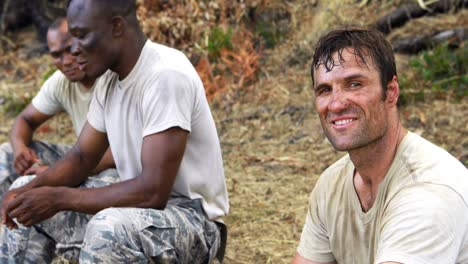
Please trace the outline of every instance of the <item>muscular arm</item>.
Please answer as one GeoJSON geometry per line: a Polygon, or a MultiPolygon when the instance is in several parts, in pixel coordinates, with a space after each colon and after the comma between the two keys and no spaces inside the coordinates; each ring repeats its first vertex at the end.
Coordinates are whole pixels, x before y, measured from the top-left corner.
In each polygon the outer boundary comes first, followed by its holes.
{"type": "MultiPolygon", "coordinates": [[[[162,132],[147,136],[143,139],[142,156],[142,173],[138,177],[101,188],[92,189],[60,188],[62,198],[59,206],[61,210],[71,210],[88,213],[95,213],[105,208],[112,207],[134,207],[163,209],[169,198],[176,175],[185,150],[188,132],[178,128],[172,128],[162,132]]],[[[98,132],[90,126],[86,125],[75,148],[65,160],[73,160],[82,165],[72,165],[59,163],[51,169],[57,171],[64,169],[80,170],[93,166],[86,160],[98,157],[90,141],[84,139],[83,133],[91,133],[94,138],[98,132]],[[85,132],[89,130],[94,132],[85,132]]],[[[30,184],[50,185],[64,185],[73,186],[75,182],[70,179],[64,181],[53,177],[54,172],[50,172],[46,175],[40,175],[42,179],[30,184]]],[[[70,178],[84,179],[77,175],[70,178]]],[[[101,149],[106,146],[102,144],[101,149]]]]}
{"type": "Polygon", "coordinates": [[[47,170],[40,174],[23,188],[30,189],[45,186],[67,186],[71,187],[76,186],[88,178],[88,176],[101,158],[108,147],[107,135],[96,130],[86,123],[77,142],[65,156],[47,170]]]}
{"type": "Polygon", "coordinates": [[[296,253],[295,257],[293,259],[291,264],[338,264],[335,262],[325,262],[327,263],[321,262],[316,262],[308,260],[304,258],[298,253],[296,253]]]}
{"type": "Polygon", "coordinates": [[[86,124],[77,143],[65,158],[24,186],[14,190],[14,193],[8,193],[7,202],[4,201],[5,210],[2,210],[2,216],[9,218],[3,221],[12,229],[16,226],[10,219],[15,218],[25,226],[30,226],[51,217],[58,211],[69,210],[93,214],[108,207],[133,207],[163,209],[166,205],[178,170],[184,154],[188,132],[178,128],[172,128],[162,132],[147,136],[143,139],[142,156],[142,173],[133,179],[113,184],[106,187],[91,189],[60,187],[52,188],[47,186],[74,186],[83,181],[91,170],[101,158],[108,146],[107,136],[97,131],[88,124],[86,124]]]}
{"type": "Polygon", "coordinates": [[[133,179],[113,184],[105,187],[93,189],[75,189],[67,188],[64,192],[64,199],[63,210],[71,210],[88,213],[95,213],[105,208],[112,207],[133,207],[163,209],[168,201],[175,178],[184,154],[187,138],[187,132],[179,128],[171,128],[165,131],[147,136],[143,139],[142,154],[142,173],[133,179]]]}
{"type": "Polygon", "coordinates": [[[94,169],[92,172],[93,175],[97,174],[107,169],[111,168],[115,168],[115,164],[110,148],[107,149],[107,150],[96,167],[94,169]]]}
{"type": "Polygon", "coordinates": [[[35,153],[28,147],[30,144],[33,137],[33,133],[37,127],[38,127],[46,121],[51,117],[40,112],[30,103],[19,115],[15,120],[10,137],[11,144],[13,148],[15,160],[14,163],[14,167],[19,174],[23,174],[29,167],[35,163],[37,158],[35,153]]]}
{"type": "Polygon", "coordinates": [[[47,170],[39,174],[27,184],[19,188],[9,191],[4,198],[1,211],[3,222],[10,228],[14,228],[18,226],[11,220],[14,218],[20,223],[26,226],[30,226],[51,217],[57,212],[65,209],[65,202],[70,203],[75,201],[64,201],[67,197],[68,191],[74,189],[61,186],[76,186],[85,180],[101,158],[108,147],[107,135],[96,130],[86,123],[77,142],[66,156],[52,166],[47,170]]]}

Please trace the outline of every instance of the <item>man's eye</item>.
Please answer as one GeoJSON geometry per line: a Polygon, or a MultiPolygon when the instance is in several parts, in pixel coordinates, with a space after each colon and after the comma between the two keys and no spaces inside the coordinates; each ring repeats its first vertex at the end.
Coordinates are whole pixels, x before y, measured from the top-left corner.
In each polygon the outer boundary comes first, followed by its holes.
{"type": "Polygon", "coordinates": [[[317,90],[316,89],[316,94],[319,95],[330,92],[331,90],[332,89],[328,87],[325,87],[321,88],[317,90]]]}
{"type": "Polygon", "coordinates": [[[357,82],[351,82],[350,85],[352,87],[357,87],[361,86],[361,83],[357,82]]]}
{"type": "Polygon", "coordinates": [[[72,35],[77,38],[79,39],[83,39],[84,38],[86,34],[84,32],[80,31],[76,31],[72,32],[72,35]]]}
{"type": "Polygon", "coordinates": [[[56,59],[61,57],[60,53],[51,53],[52,58],[56,59]]]}

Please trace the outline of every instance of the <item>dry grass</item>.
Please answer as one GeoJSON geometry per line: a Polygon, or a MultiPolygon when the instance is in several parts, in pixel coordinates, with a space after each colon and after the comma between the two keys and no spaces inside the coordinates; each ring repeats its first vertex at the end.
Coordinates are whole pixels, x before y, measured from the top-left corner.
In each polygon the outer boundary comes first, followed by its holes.
{"type": "MultiPolygon", "coordinates": [[[[353,0],[341,1],[310,1],[248,1],[242,8],[234,9],[232,17],[221,17],[218,21],[212,17],[212,9],[223,14],[237,4],[224,1],[212,1],[205,5],[218,5],[218,8],[201,6],[202,1],[173,1],[178,4],[188,3],[176,10],[165,9],[158,13],[166,29],[183,32],[166,34],[153,10],[139,10],[145,17],[144,29],[147,33],[183,49],[189,54],[196,52],[206,57],[204,50],[208,29],[220,21],[241,21],[248,6],[282,6],[291,13],[291,31],[284,42],[271,50],[259,51],[258,69],[253,78],[246,83],[231,70],[222,75],[205,67],[220,67],[207,60],[202,72],[206,72],[212,83],[224,89],[220,96],[213,96],[212,108],[221,141],[231,208],[230,214],[226,219],[229,229],[228,246],[224,263],[288,263],[294,254],[300,235],[307,207],[307,198],[321,172],[344,154],[335,151],[324,137],[313,104],[313,99],[310,88],[309,67],[313,46],[318,36],[328,29],[342,23],[368,24],[390,9],[398,1],[369,1],[368,5],[361,8],[353,0]]],[[[401,114],[405,127],[423,136],[446,149],[467,165],[468,159],[468,106],[465,99],[458,103],[449,99],[424,102],[402,108],[401,114]]],[[[47,56],[37,57],[26,61],[19,56],[26,45],[24,36],[12,37],[17,49],[12,49],[2,42],[7,51],[0,50],[0,97],[9,94],[21,95],[26,93],[33,94],[37,91],[42,75],[49,67],[47,56]]],[[[467,25],[464,10],[462,14],[432,17],[414,21],[390,35],[390,38],[419,31],[429,19],[433,25],[467,25]]],[[[74,139],[70,123],[62,116],[53,121],[37,138],[71,143],[74,139]]],[[[1,115],[0,141],[6,141],[12,118],[1,115]]],[[[407,71],[407,56],[398,56],[398,71],[407,71]]],[[[153,4],[161,1],[140,1],[140,3],[153,4]]],[[[231,56],[231,62],[234,66],[235,57],[231,56]]]]}

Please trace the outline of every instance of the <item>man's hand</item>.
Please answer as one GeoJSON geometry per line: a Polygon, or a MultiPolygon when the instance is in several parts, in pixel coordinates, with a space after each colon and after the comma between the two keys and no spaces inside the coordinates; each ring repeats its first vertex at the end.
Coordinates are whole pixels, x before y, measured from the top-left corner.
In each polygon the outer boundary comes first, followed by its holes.
{"type": "Polygon", "coordinates": [[[2,216],[8,215],[10,219],[16,218],[16,221],[27,227],[29,227],[53,216],[61,210],[60,202],[62,198],[60,194],[61,187],[50,187],[46,186],[46,187],[33,188],[16,196],[5,204],[4,200],[4,207],[6,204],[6,214],[2,211],[2,216]]]}
{"type": "Polygon", "coordinates": [[[39,160],[35,152],[31,149],[27,147],[23,147],[23,148],[17,150],[15,154],[14,161],[14,167],[16,171],[19,175],[24,175],[27,169],[28,170],[35,163],[39,161],[39,160]]]}
{"type": "Polygon", "coordinates": [[[36,175],[48,169],[50,167],[46,165],[39,166],[41,165],[36,166],[34,165],[29,168],[29,169],[24,172],[24,175],[36,175]]]}
{"type": "Polygon", "coordinates": [[[2,224],[6,225],[9,229],[14,229],[18,227],[17,225],[9,215],[7,209],[9,203],[13,201],[21,192],[20,190],[17,189],[9,191],[4,195],[1,210],[2,224]]]}

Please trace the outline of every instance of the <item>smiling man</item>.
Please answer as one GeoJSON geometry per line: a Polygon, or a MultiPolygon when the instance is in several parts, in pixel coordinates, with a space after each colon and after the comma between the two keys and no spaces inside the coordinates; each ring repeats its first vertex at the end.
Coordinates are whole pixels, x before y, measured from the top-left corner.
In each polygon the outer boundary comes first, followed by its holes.
{"type": "Polygon", "coordinates": [[[401,123],[397,105],[399,94],[399,88],[393,51],[390,45],[378,31],[365,28],[352,27],[332,31],[319,40],[314,56],[311,70],[316,108],[325,134],[335,149],[349,153],[327,169],[318,180],[310,197],[307,217],[296,256],[293,260],[293,264],[341,263],[468,263],[468,171],[462,164],[448,153],[417,135],[404,129],[401,123]]]}
{"type": "MultiPolygon", "coordinates": [[[[58,69],[44,84],[32,101],[16,118],[10,136],[10,143],[5,143],[0,146],[0,199],[10,186],[12,182],[21,175],[35,174],[45,170],[63,156],[71,147],[70,145],[56,144],[32,140],[34,131],[41,125],[60,112],[66,112],[71,119],[75,133],[79,134],[86,121],[86,116],[95,86],[99,83],[95,78],[88,77],[79,68],[75,58],[71,54],[71,36],[68,32],[68,25],[65,18],[58,18],[49,28],[47,34],[47,42],[54,66],[58,69]]],[[[96,173],[114,167],[110,151],[95,170],[96,173]]],[[[115,169],[114,172],[109,171],[110,175],[115,175],[115,169]]]]}
{"type": "Polygon", "coordinates": [[[219,139],[201,80],[188,59],[180,51],[149,41],[140,28],[136,13],[135,0],[71,0],[68,10],[69,31],[73,36],[72,53],[87,76],[94,78],[102,75],[105,85],[98,86],[91,103],[87,121],[76,144],[64,158],[26,184],[7,193],[1,206],[4,223],[12,230],[6,230],[1,251],[9,257],[4,261],[21,262],[21,255],[27,245],[17,228],[17,223],[40,230],[55,241],[58,249],[81,249],[79,263],[210,263],[219,251],[223,227],[222,218],[227,214],[229,206],[219,139]],[[72,188],[84,180],[103,155],[109,145],[120,177],[120,182],[100,188],[72,188]],[[16,244],[9,237],[19,237],[16,244]]]}

